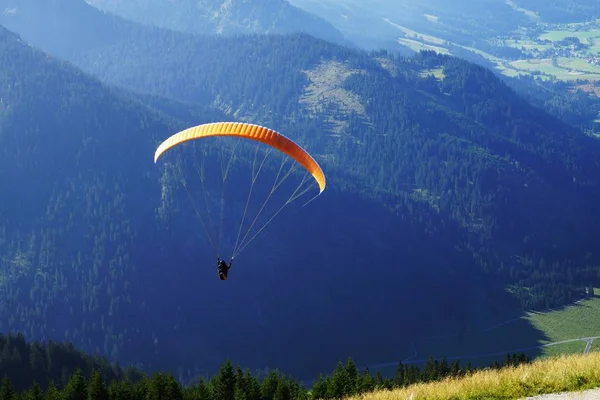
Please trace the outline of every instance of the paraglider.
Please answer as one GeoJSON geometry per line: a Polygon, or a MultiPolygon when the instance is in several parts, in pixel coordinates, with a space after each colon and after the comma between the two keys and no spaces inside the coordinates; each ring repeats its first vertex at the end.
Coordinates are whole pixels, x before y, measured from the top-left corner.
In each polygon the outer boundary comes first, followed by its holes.
{"type": "Polygon", "coordinates": [[[227,280],[229,270],[233,261],[234,260],[230,261],[229,265],[224,261],[226,260],[221,260],[217,257],[217,267],[218,273],[220,280],[227,280]]]}
{"type": "MultiPolygon", "coordinates": [[[[324,191],[326,184],[325,176],[320,166],[310,154],[296,143],[287,137],[271,129],[259,125],[237,122],[214,122],[200,125],[186,129],[171,136],[162,142],[155,151],[154,160],[155,164],[162,157],[165,152],[186,142],[218,137],[225,138],[237,138],[258,143],[252,169],[252,178],[250,188],[231,258],[232,261],[279,213],[286,206],[307,192],[311,188],[304,188],[305,178],[297,187],[279,210],[254,234],[250,234],[265,206],[274,193],[291,173],[293,168],[279,180],[285,160],[283,161],[274,183],[265,201],[240,242],[242,229],[247,213],[250,200],[258,175],[263,167],[265,160],[256,168],[256,159],[258,151],[258,145],[268,145],[265,158],[270,154],[271,150],[276,150],[282,155],[294,161],[296,167],[301,166],[319,188],[318,193],[304,205],[308,204],[324,191]]],[[[219,258],[223,219],[223,212],[225,207],[224,199],[220,201],[221,212],[220,225],[218,229],[218,239],[213,240],[212,236],[207,229],[198,207],[194,204],[195,211],[201,221],[210,243],[217,256],[218,271],[220,280],[226,280],[231,266],[219,258]]],[[[212,223],[210,208],[215,202],[214,195],[209,193],[205,186],[205,180],[212,179],[215,174],[206,174],[204,164],[200,166],[196,165],[196,169],[201,180],[206,208],[209,212],[208,220],[212,223]]],[[[222,194],[225,194],[225,184],[234,158],[232,154],[226,166],[222,166],[222,173],[223,183],[222,194]]],[[[179,178],[193,203],[195,198],[188,189],[187,179],[179,178]]],[[[215,147],[220,152],[226,146],[215,147]]],[[[239,190],[239,184],[234,188],[239,190]]]]}

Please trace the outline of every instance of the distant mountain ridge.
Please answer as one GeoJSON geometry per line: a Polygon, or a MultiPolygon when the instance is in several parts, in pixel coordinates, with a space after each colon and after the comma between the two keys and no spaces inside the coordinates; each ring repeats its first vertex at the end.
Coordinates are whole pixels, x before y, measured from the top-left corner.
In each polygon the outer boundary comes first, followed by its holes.
{"type": "Polygon", "coordinates": [[[167,0],[85,0],[90,4],[103,10],[111,12],[136,22],[163,27],[193,34],[213,34],[232,35],[256,33],[264,34],[277,33],[281,34],[303,32],[319,38],[346,45],[353,45],[350,41],[346,40],[342,33],[321,17],[294,6],[285,0],[185,0],[174,3],[167,0]]]}

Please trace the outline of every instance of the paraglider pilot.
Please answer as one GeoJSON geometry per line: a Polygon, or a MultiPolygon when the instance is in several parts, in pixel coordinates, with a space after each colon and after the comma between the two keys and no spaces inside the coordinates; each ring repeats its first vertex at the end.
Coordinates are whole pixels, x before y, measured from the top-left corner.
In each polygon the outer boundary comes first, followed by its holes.
{"type": "Polygon", "coordinates": [[[227,278],[228,272],[231,267],[233,260],[229,263],[229,265],[224,261],[226,260],[220,260],[219,256],[217,259],[217,265],[218,273],[220,280],[226,280],[227,278]]]}

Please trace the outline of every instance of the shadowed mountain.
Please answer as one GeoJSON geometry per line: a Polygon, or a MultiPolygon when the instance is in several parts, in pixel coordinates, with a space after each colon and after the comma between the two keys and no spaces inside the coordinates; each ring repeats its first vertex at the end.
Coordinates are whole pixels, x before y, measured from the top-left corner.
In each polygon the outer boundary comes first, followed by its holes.
{"type": "MultiPolygon", "coordinates": [[[[598,257],[594,252],[599,229],[598,141],[526,103],[488,70],[460,60],[424,52],[410,59],[353,50],[304,35],[253,35],[241,37],[199,37],[135,24],[86,8],[95,29],[87,28],[86,19],[71,18],[69,9],[46,9],[46,19],[36,9],[23,9],[18,19],[3,15],[2,21],[20,33],[25,40],[98,76],[102,81],[157,96],[152,107],[166,113],[178,106],[157,106],[164,97],[188,104],[184,107],[207,106],[206,119],[186,112],[174,126],[156,126],[150,138],[132,127],[119,140],[134,137],[149,140],[109,164],[108,174],[104,163],[87,166],[106,178],[87,177],[70,187],[97,186],[104,197],[86,195],[84,206],[57,207],[75,189],[60,189],[22,198],[43,198],[54,192],[50,205],[31,204],[37,211],[22,209],[23,217],[46,221],[49,210],[65,213],[53,228],[68,236],[41,240],[40,222],[18,230],[7,228],[13,269],[22,264],[16,249],[26,249],[33,228],[43,246],[61,249],[47,275],[23,274],[38,283],[46,275],[37,301],[29,301],[23,289],[33,284],[14,283],[7,301],[19,301],[18,315],[5,310],[2,322],[23,321],[23,315],[38,315],[21,323],[28,335],[68,333],[89,349],[98,349],[126,360],[138,359],[147,365],[181,366],[183,375],[194,376],[194,366],[212,368],[227,355],[253,367],[276,366],[306,377],[351,353],[359,365],[409,356],[412,340],[427,332],[459,332],[459,341],[472,329],[494,323],[506,308],[514,307],[504,293],[505,288],[524,307],[543,307],[566,303],[579,297],[583,286],[597,283],[598,257]],[[166,165],[153,166],[150,161],[154,146],[177,128],[224,117],[267,125],[292,137],[318,159],[328,176],[328,190],[303,211],[271,226],[236,263],[234,277],[224,285],[216,280],[213,256],[199,234],[183,190],[173,179],[166,165]],[[71,264],[76,284],[84,286],[82,298],[68,300],[75,313],[66,320],[35,313],[43,299],[63,299],[67,292],[63,270],[71,264]],[[128,272],[127,278],[115,274],[123,299],[111,306],[116,289],[108,284],[97,289],[95,267],[128,272]],[[54,30],[48,20],[63,20],[80,32],[75,39],[54,30]],[[95,245],[80,243],[90,220],[101,225],[92,235],[95,245]],[[111,239],[115,254],[109,258],[104,240],[111,239]],[[101,317],[107,312],[114,322],[108,330],[101,317]],[[102,302],[94,299],[106,288],[110,290],[102,302]],[[128,198],[128,209],[118,206],[128,198]]],[[[46,97],[18,96],[54,100],[38,106],[47,126],[58,126],[52,109],[61,105],[52,91],[46,97]]],[[[96,127],[94,133],[69,125],[60,132],[86,132],[94,138],[124,132],[116,125],[96,127]]],[[[119,121],[107,111],[93,116],[77,112],[85,123],[119,121]]],[[[77,111],[86,104],[81,98],[99,101],[104,94],[68,96],[77,111]]],[[[34,73],[21,64],[10,71],[9,83],[34,73]]],[[[124,100],[110,97],[106,104],[85,106],[97,112],[124,100]]],[[[18,142],[5,150],[11,155],[31,142],[18,142]]],[[[243,198],[236,198],[231,210],[243,208],[243,198]]],[[[25,127],[7,125],[6,132],[24,131],[25,127]]],[[[35,121],[35,108],[29,106],[31,116],[17,121],[35,121]]],[[[10,188],[28,180],[10,177],[10,188]]],[[[3,56],[16,61],[22,57],[6,51],[3,56]]],[[[49,69],[36,60],[27,66],[49,69]]],[[[135,121],[146,120],[142,106],[135,121]]],[[[102,85],[88,77],[91,86],[102,85]]]]}

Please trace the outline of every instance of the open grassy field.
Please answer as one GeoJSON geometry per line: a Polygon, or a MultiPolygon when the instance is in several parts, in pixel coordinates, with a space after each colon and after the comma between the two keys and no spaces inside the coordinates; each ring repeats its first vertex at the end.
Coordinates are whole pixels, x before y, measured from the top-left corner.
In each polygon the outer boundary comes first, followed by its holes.
{"type": "MultiPolygon", "coordinates": [[[[481,329],[461,338],[457,335],[440,335],[423,338],[415,343],[416,352],[402,362],[423,364],[429,356],[439,359],[445,357],[449,360],[459,359],[462,365],[471,362],[473,366],[488,366],[494,361],[502,361],[507,353],[522,352],[531,358],[545,358],[563,354],[583,353],[588,340],[592,341],[591,352],[595,349],[600,350],[600,339],[586,339],[600,337],[600,289],[595,289],[595,296],[563,308],[544,312],[527,312],[522,316],[506,320],[481,329]]],[[[397,361],[370,366],[371,371],[378,371],[385,375],[393,374],[397,361]]]]}
{"type": "Polygon", "coordinates": [[[509,47],[521,49],[525,49],[526,51],[530,51],[534,50],[543,51],[552,48],[552,44],[536,43],[535,41],[527,39],[521,40],[516,39],[512,40],[504,40],[494,42],[498,45],[501,45],[509,47]]]}
{"type": "Polygon", "coordinates": [[[443,79],[445,75],[444,76],[443,69],[441,68],[435,68],[433,69],[426,69],[420,72],[420,76],[425,77],[431,74],[432,75],[437,79],[443,79]]]}
{"type": "Polygon", "coordinates": [[[448,49],[438,46],[428,44],[421,42],[417,40],[411,39],[399,38],[398,42],[410,48],[415,51],[428,50],[432,50],[442,54],[449,54],[448,49]]]}
{"type": "Polygon", "coordinates": [[[519,60],[513,61],[509,63],[510,67],[521,72],[531,73],[536,71],[553,76],[557,79],[565,81],[571,81],[579,79],[594,81],[600,81],[600,67],[588,64],[584,60],[571,58],[562,57],[557,59],[557,66],[554,66],[551,59],[541,59],[519,60]]]}
{"type": "Polygon", "coordinates": [[[578,355],[554,357],[515,367],[510,367],[497,370],[485,370],[475,372],[465,377],[448,378],[438,382],[416,384],[400,389],[378,391],[350,398],[354,400],[396,400],[405,399],[418,400],[423,399],[434,400],[451,399],[455,400],[496,399],[519,399],[529,396],[567,391],[577,391],[600,387],[600,351],[584,355],[578,355]]]}
{"type": "Polygon", "coordinates": [[[391,21],[387,18],[382,19],[405,34],[408,38],[412,38],[419,39],[425,42],[436,44],[440,45],[444,43],[443,39],[427,34],[423,34],[408,28],[395,23],[391,21]]]}
{"type": "Polygon", "coordinates": [[[549,40],[554,42],[559,41],[567,37],[577,37],[581,42],[586,43],[588,39],[600,39],[600,29],[592,29],[590,30],[557,30],[549,31],[545,33],[540,35],[540,39],[545,40],[549,40]]]}
{"type": "MultiPolygon", "coordinates": [[[[459,341],[457,337],[448,336],[421,340],[418,345],[418,353],[436,356],[476,356],[489,353],[523,350],[533,347],[569,340],[575,340],[581,344],[582,351],[585,344],[580,338],[600,336],[600,300],[598,296],[600,289],[595,289],[595,296],[559,310],[548,311],[544,313],[536,312],[528,312],[523,316],[480,331],[459,341]],[[532,337],[522,333],[529,332],[532,337]],[[536,330],[530,330],[531,325],[536,330]]],[[[542,349],[542,354],[556,354],[558,349],[549,349],[555,346],[547,346],[542,349]]],[[[574,344],[563,348],[573,349],[574,344]]]]}

